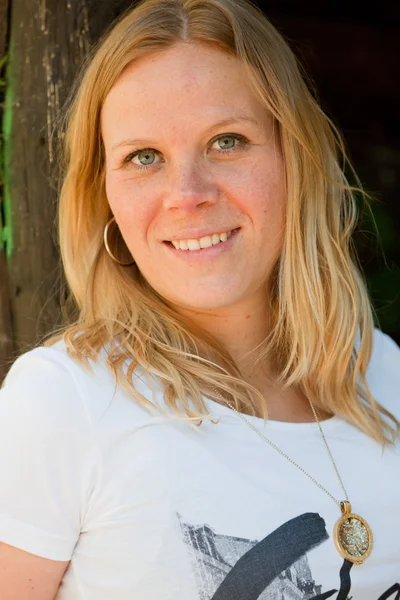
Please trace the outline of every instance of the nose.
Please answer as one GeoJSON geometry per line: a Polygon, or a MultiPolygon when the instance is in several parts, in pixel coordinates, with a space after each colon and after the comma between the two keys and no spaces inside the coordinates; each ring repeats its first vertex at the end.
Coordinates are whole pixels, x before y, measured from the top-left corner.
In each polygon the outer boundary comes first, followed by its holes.
{"type": "Polygon", "coordinates": [[[171,168],[170,175],[164,197],[164,207],[169,210],[188,212],[194,212],[200,207],[215,204],[218,198],[218,189],[216,185],[212,180],[211,175],[207,170],[207,165],[202,164],[194,159],[187,159],[176,164],[171,168]]]}

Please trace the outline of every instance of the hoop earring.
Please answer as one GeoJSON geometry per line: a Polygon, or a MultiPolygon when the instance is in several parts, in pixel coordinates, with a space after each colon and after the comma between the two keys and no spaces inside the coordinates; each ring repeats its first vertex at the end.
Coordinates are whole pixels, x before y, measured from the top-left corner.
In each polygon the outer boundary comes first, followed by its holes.
{"type": "Polygon", "coordinates": [[[104,245],[108,254],[113,261],[123,266],[129,266],[135,263],[134,259],[130,262],[123,262],[119,260],[115,257],[111,251],[108,241],[108,234],[109,228],[111,224],[114,220],[115,223],[115,217],[112,217],[107,223],[104,230],[104,245]]]}

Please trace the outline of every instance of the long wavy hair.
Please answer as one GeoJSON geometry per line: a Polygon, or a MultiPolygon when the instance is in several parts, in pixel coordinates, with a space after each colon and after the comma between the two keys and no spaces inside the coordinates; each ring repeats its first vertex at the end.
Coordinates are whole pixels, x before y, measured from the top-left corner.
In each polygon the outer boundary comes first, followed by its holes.
{"type": "Polygon", "coordinates": [[[74,312],[70,321],[43,343],[48,347],[63,337],[69,354],[89,368],[89,359],[97,361],[102,350],[106,349],[106,364],[126,391],[140,404],[152,411],[156,404],[137,391],[132,378],[137,367],[162,383],[166,406],[171,417],[186,420],[194,427],[210,417],[204,396],[221,403],[215,388],[238,409],[255,414],[256,401],[262,407],[264,419],[268,419],[268,404],[259,391],[245,381],[229,353],[214,337],[187,320],[150,287],[135,265],[126,268],[110,260],[103,243],[103,230],[112,215],[105,192],[105,155],[100,130],[100,113],[106,97],[121,72],[131,62],[180,42],[208,44],[239,59],[244,66],[251,86],[275,120],[284,157],[287,195],[286,218],[283,248],[272,275],[270,289],[271,334],[254,350],[253,359],[260,366],[268,359],[276,367],[277,381],[284,386],[298,385],[317,407],[343,417],[382,444],[395,441],[400,423],[372,397],[365,375],[371,357],[374,324],[371,304],[351,241],[357,218],[357,194],[369,201],[346,156],[345,144],[339,132],[320,107],[298,61],[285,41],[257,7],[243,0],[143,0],[114,23],[93,50],[77,80],[63,117],[62,151],[59,214],[59,245],[74,312]],[[352,180],[351,186],[344,172],[346,165],[352,180]]]}

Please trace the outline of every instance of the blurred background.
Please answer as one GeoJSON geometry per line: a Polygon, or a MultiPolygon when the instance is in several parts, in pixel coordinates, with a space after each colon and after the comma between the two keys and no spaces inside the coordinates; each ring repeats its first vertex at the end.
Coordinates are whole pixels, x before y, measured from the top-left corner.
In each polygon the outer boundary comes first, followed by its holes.
{"type": "MultiPolygon", "coordinates": [[[[51,143],[55,122],[77,71],[92,46],[115,18],[133,3],[125,0],[0,0],[0,113],[2,125],[0,135],[0,383],[17,354],[35,345],[61,322],[60,304],[65,288],[56,241],[55,219],[57,203],[56,184],[54,177],[55,155],[51,143]]],[[[344,134],[350,157],[365,188],[374,195],[373,216],[362,210],[355,241],[370,292],[379,326],[400,344],[400,204],[398,198],[400,183],[400,121],[398,115],[400,103],[400,4],[398,0],[364,3],[353,1],[288,0],[260,1],[258,5],[290,43],[317,89],[320,101],[325,111],[344,134]],[[375,233],[374,221],[379,231],[379,238],[375,233]]]]}

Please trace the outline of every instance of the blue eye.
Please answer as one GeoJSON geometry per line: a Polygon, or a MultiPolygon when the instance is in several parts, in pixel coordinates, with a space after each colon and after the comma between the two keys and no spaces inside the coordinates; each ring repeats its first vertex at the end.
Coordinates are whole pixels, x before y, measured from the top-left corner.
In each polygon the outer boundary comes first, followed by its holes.
{"type": "Polygon", "coordinates": [[[135,163],[132,163],[139,168],[146,168],[150,167],[154,164],[155,160],[154,155],[155,157],[156,151],[150,148],[148,149],[142,149],[134,152],[128,157],[129,161],[133,161],[134,158],[138,158],[141,164],[135,163]]]}
{"type": "MultiPolygon", "coordinates": [[[[134,168],[139,170],[143,169],[150,170],[157,162],[154,157],[159,154],[158,151],[152,148],[144,148],[131,152],[124,160],[124,165],[129,163],[134,166],[134,168]],[[138,157],[139,164],[132,160],[138,157]]],[[[241,149],[249,142],[243,135],[226,133],[218,136],[211,141],[211,146],[218,142],[224,147],[215,148],[218,154],[230,154],[241,149]]]]}
{"type": "Polygon", "coordinates": [[[142,156],[143,154],[144,164],[148,165],[151,164],[152,164],[151,155],[153,151],[151,150],[146,150],[142,151],[137,155],[140,161],[141,154],[142,156]]]}
{"type": "Polygon", "coordinates": [[[244,137],[237,134],[226,134],[219,136],[213,141],[212,145],[218,142],[219,144],[220,142],[225,146],[216,149],[222,151],[222,152],[239,149],[247,140],[244,137]]]}

